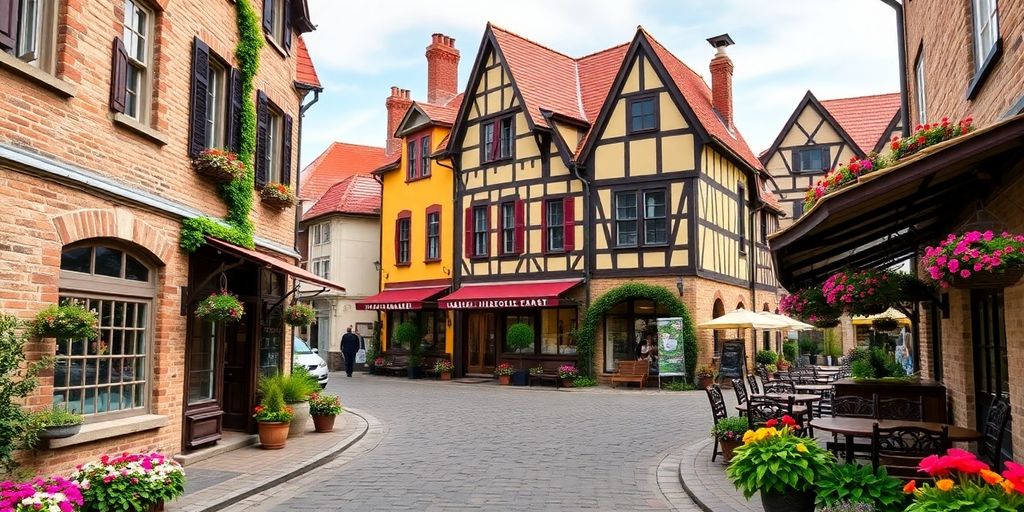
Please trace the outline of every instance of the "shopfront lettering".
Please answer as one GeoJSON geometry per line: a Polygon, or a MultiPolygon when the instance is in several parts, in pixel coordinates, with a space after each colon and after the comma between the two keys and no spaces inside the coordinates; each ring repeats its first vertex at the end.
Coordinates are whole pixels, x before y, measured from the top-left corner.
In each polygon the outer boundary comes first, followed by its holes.
{"type": "Polygon", "coordinates": [[[442,303],[441,307],[447,309],[491,309],[514,308],[544,307],[557,305],[557,301],[552,300],[545,298],[533,298],[531,299],[510,299],[449,301],[442,303]]]}
{"type": "Polygon", "coordinates": [[[402,303],[363,303],[359,304],[360,309],[367,310],[410,310],[417,309],[412,302],[406,302],[402,303]]]}

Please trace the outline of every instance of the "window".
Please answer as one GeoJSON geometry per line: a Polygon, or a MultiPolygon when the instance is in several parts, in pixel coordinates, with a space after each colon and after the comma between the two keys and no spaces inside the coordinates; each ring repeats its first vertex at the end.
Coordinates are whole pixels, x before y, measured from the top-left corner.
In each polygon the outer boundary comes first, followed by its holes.
{"type": "Polygon", "coordinates": [[[747,222],[746,195],[745,187],[741,184],[737,188],[737,233],[739,237],[739,251],[742,255],[746,253],[746,242],[747,244],[746,226],[747,222]]]}
{"type": "Polygon", "coordinates": [[[669,312],[655,302],[647,300],[636,299],[622,302],[611,308],[604,317],[604,332],[605,340],[604,361],[605,371],[614,371],[619,361],[634,361],[647,358],[651,363],[651,375],[657,375],[657,318],[670,316],[669,312]]]}
{"type": "Polygon", "coordinates": [[[407,145],[407,180],[411,181],[418,177],[417,167],[419,160],[416,158],[418,145],[416,141],[410,141],[407,145]]]}
{"type": "Polygon", "coordinates": [[[472,229],[474,247],[473,256],[487,256],[489,252],[489,207],[485,205],[483,206],[477,206],[472,209],[473,231],[472,229]]]}
{"type": "Polygon", "coordinates": [[[534,328],[536,323],[534,314],[508,314],[504,316],[504,323],[502,331],[502,340],[503,338],[502,349],[503,353],[530,354],[536,353],[536,332],[533,346],[514,350],[508,347],[504,334],[507,333],[509,327],[518,323],[522,323],[534,328]]]}
{"type": "Polygon", "coordinates": [[[282,47],[286,51],[290,49],[291,45],[290,10],[289,6],[290,0],[263,0],[263,29],[268,38],[282,47]]]}
{"type": "Polygon", "coordinates": [[[10,53],[20,60],[37,67],[49,73],[53,73],[55,60],[57,0],[8,0],[0,3],[0,22],[0,51],[10,53]]]}
{"type": "Polygon", "coordinates": [[[501,203],[501,235],[502,239],[501,254],[513,254],[517,252],[516,247],[516,204],[513,200],[501,203]]]}
{"type": "Polygon", "coordinates": [[[922,50],[919,54],[918,58],[915,64],[916,100],[917,116],[918,125],[927,123],[927,109],[925,85],[924,55],[922,50]]]}
{"type": "Polygon", "coordinates": [[[643,192],[644,202],[644,234],[645,232],[644,244],[648,245],[661,244],[667,243],[667,218],[666,195],[665,190],[656,190],[643,192]]]}
{"type": "Polygon", "coordinates": [[[426,251],[426,261],[435,261],[440,260],[440,214],[439,207],[435,207],[438,208],[434,211],[428,210],[426,217],[427,236],[426,251]]]}
{"type": "Polygon", "coordinates": [[[330,279],[330,257],[319,257],[311,260],[312,272],[319,277],[326,279],[330,279]]]}
{"type": "Polygon", "coordinates": [[[565,229],[564,202],[561,198],[557,200],[549,200],[545,202],[545,228],[546,250],[552,252],[565,251],[565,229]]]}
{"type": "Polygon", "coordinates": [[[410,140],[407,144],[407,153],[406,157],[407,163],[407,182],[419,178],[430,176],[430,155],[431,149],[429,136],[426,136],[410,140]]]}
{"type": "Polygon", "coordinates": [[[577,319],[577,308],[546,308],[541,310],[541,354],[572,355],[577,354],[575,342],[569,334],[576,327],[577,319]]]}
{"type": "Polygon", "coordinates": [[[488,162],[500,160],[512,157],[512,141],[513,137],[512,124],[512,117],[508,116],[487,122],[483,125],[482,136],[482,146],[484,149],[483,161],[488,162]]]}
{"type": "Polygon", "coordinates": [[[263,91],[257,91],[257,141],[256,156],[255,185],[260,189],[268,183],[279,183],[291,186],[292,144],[292,118],[271,102],[263,91]]]}
{"type": "Polygon", "coordinates": [[[265,156],[265,163],[267,171],[267,180],[270,182],[281,182],[281,160],[282,116],[278,111],[271,109],[268,113],[267,138],[267,150],[265,156]]]}
{"type": "Polygon", "coordinates": [[[430,160],[431,148],[430,137],[427,136],[420,139],[420,170],[421,176],[425,177],[430,176],[431,172],[430,167],[430,160]]]}
{"type": "Polygon", "coordinates": [[[124,114],[141,122],[146,122],[148,118],[148,108],[150,95],[150,65],[153,45],[152,28],[152,11],[135,0],[125,0],[123,26],[123,43],[127,56],[127,64],[125,79],[125,93],[124,114]]]}
{"type": "Polygon", "coordinates": [[[62,304],[77,303],[96,313],[99,321],[99,337],[94,340],[61,338],[57,340],[54,374],[53,403],[84,415],[108,419],[114,416],[145,413],[148,406],[152,328],[152,312],[156,289],[155,273],[140,259],[118,247],[108,246],[85,246],[65,249],[61,255],[60,300],[62,304]]]}
{"type": "Polygon", "coordinates": [[[655,97],[644,97],[628,100],[629,122],[629,132],[631,133],[654,130],[657,130],[657,117],[655,107],[655,97]]]}
{"type": "Polygon", "coordinates": [[[805,172],[812,173],[827,170],[830,166],[830,152],[828,147],[811,147],[796,149],[793,152],[793,172],[805,172]]]}
{"type": "Polygon", "coordinates": [[[330,243],[331,227],[330,222],[322,222],[312,226],[311,231],[311,238],[314,246],[325,245],[330,243]]]}
{"type": "Polygon", "coordinates": [[[997,9],[997,0],[972,0],[973,12],[974,46],[974,67],[976,72],[981,71],[986,62],[995,50],[999,35],[997,9]]]}
{"type": "Polygon", "coordinates": [[[225,135],[226,133],[225,126],[227,90],[227,70],[220,63],[211,61],[209,68],[207,100],[205,121],[206,127],[206,148],[222,147],[226,145],[225,135]]]}
{"type": "Polygon", "coordinates": [[[628,192],[617,192],[615,195],[615,216],[616,242],[617,246],[636,246],[638,242],[638,234],[637,195],[633,190],[628,192]]]}
{"type": "Polygon", "coordinates": [[[445,312],[441,310],[421,310],[419,311],[388,311],[387,316],[387,344],[386,351],[391,352],[399,352],[406,351],[409,347],[400,345],[394,337],[399,325],[406,322],[411,322],[418,326],[423,336],[421,343],[421,349],[426,353],[444,353],[446,340],[445,332],[446,328],[445,312]]]}
{"type": "Polygon", "coordinates": [[[410,259],[411,219],[407,216],[403,217],[401,215],[396,224],[396,262],[399,264],[410,264],[410,259]]]}

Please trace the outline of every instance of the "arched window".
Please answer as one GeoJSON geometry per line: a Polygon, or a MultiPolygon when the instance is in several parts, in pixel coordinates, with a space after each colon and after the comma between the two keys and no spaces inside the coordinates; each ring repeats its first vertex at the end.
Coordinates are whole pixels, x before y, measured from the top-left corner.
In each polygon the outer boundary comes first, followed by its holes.
{"type": "Polygon", "coordinates": [[[66,247],[61,255],[60,303],[77,302],[96,312],[99,320],[99,337],[95,340],[57,339],[54,379],[54,402],[86,416],[107,419],[116,416],[146,413],[148,409],[153,338],[152,318],[156,289],[156,271],[145,257],[133,254],[123,246],[111,242],[66,247]]]}

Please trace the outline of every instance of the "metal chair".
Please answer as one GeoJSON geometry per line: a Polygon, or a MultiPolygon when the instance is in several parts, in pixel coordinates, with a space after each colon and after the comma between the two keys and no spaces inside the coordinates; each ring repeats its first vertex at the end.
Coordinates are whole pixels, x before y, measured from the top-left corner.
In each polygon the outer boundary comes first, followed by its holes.
{"type": "Polygon", "coordinates": [[[737,403],[741,405],[747,401],[748,397],[747,391],[744,383],[743,378],[739,378],[732,381],[733,387],[737,399],[737,403]]]}
{"type": "Polygon", "coordinates": [[[746,377],[746,380],[749,387],[749,393],[754,395],[761,394],[762,392],[758,383],[756,375],[752,374],[748,374],[746,377]]]}
{"type": "Polygon", "coordinates": [[[930,455],[944,453],[950,446],[948,434],[948,426],[943,426],[941,431],[905,426],[901,427],[881,428],[875,422],[873,429],[871,448],[871,459],[873,468],[876,469],[880,466],[885,466],[889,475],[900,479],[907,480],[922,477],[917,467],[921,459],[930,455]]]}
{"type": "MultiPolygon", "coordinates": [[[[705,389],[711,406],[714,425],[716,425],[719,421],[728,417],[727,409],[720,386],[716,384],[713,384],[705,389]]],[[[717,456],[721,454],[717,437],[717,435],[714,439],[714,445],[711,459],[713,463],[717,456]]]]}
{"type": "Polygon", "coordinates": [[[764,394],[795,394],[795,388],[793,382],[772,381],[774,382],[769,382],[764,385],[764,394]]]}
{"type": "Polygon", "coordinates": [[[835,417],[846,417],[877,418],[876,413],[876,394],[870,399],[858,396],[844,396],[832,398],[832,415],[835,417]]]}
{"type": "Polygon", "coordinates": [[[998,472],[1002,462],[1002,446],[1011,415],[1011,408],[1008,399],[1004,396],[993,400],[987,412],[982,439],[978,447],[979,457],[990,465],[993,470],[998,472]]]}
{"type": "Polygon", "coordinates": [[[792,396],[785,403],[769,399],[762,396],[753,396],[748,400],[747,407],[747,411],[748,425],[751,430],[764,426],[767,421],[773,419],[778,419],[785,415],[793,416],[794,401],[792,396]]]}
{"type": "Polygon", "coordinates": [[[757,365],[756,372],[758,377],[760,377],[762,384],[767,383],[771,381],[771,376],[767,368],[763,365],[757,365]]]}
{"type": "Polygon", "coordinates": [[[923,404],[921,396],[916,400],[905,398],[895,398],[879,400],[876,394],[875,399],[876,419],[898,420],[909,421],[923,421],[923,404]]]}

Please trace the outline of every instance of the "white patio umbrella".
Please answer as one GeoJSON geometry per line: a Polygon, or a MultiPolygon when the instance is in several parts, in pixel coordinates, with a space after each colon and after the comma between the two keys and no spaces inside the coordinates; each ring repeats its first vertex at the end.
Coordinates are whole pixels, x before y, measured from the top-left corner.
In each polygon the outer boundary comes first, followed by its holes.
{"type": "Polygon", "coordinates": [[[790,330],[807,330],[816,329],[813,325],[805,323],[785,315],[764,311],[758,313],[768,318],[772,318],[788,324],[790,330]]]}
{"type": "Polygon", "coordinates": [[[733,311],[712,320],[698,324],[697,327],[701,329],[713,329],[717,330],[730,329],[739,329],[784,330],[792,328],[789,323],[744,309],[738,309],[733,311]]]}

